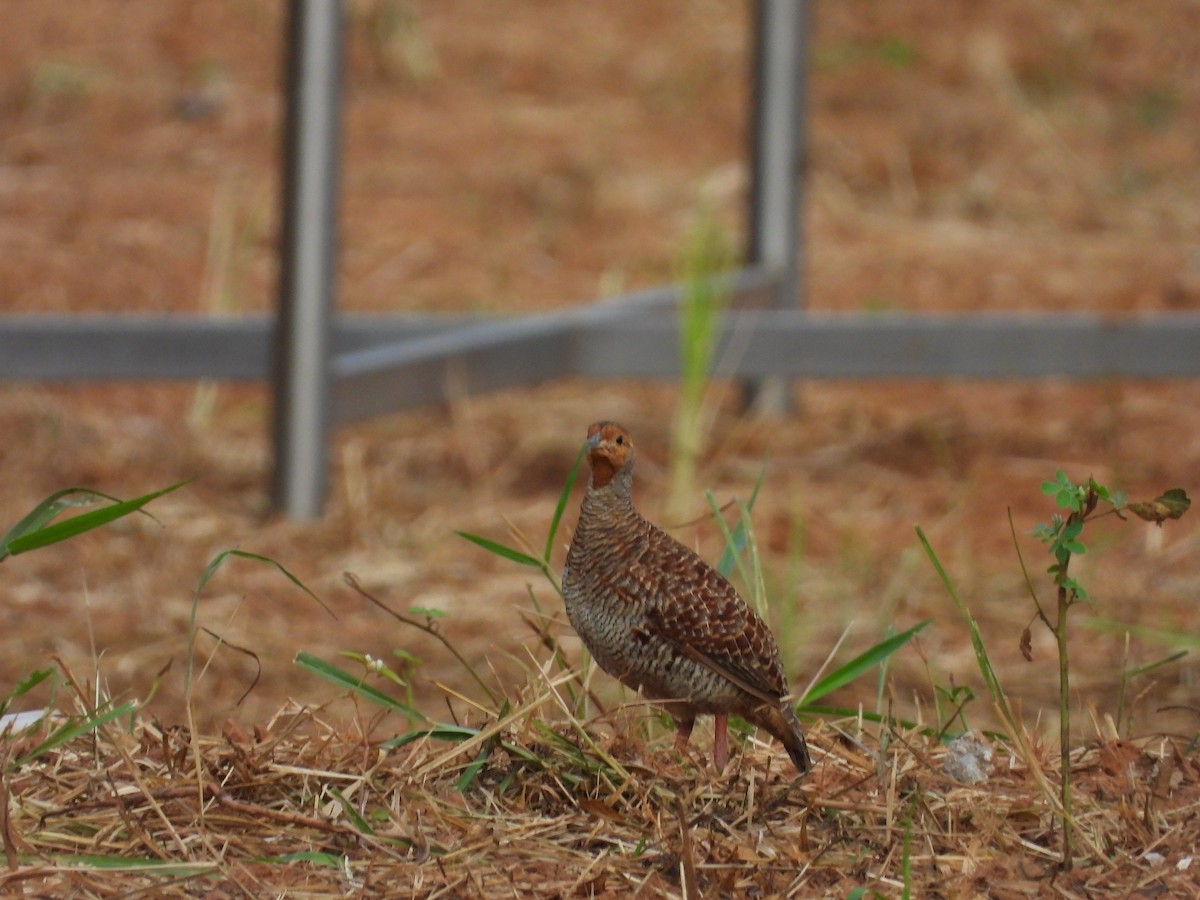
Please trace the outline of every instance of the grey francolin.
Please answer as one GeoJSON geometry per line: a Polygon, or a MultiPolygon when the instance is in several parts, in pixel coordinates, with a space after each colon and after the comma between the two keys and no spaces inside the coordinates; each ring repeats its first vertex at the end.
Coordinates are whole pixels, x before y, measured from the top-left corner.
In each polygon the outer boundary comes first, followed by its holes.
{"type": "Polygon", "coordinates": [[[642,517],[633,506],[631,492],[635,450],[628,431],[613,422],[598,422],[589,427],[586,450],[592,471],[563,574],[564,605],[572,625],[602,670],[659,704],[674,718],[677,727],[676,751],[685,749],[698,714],[715,715],[714,764],[722,772],[728,759],[727,717],[734,713],[778,738],[801,774],[812,768],[805,739],[788,697],[788,684],[776,642],[767,625],[750,609],[727,580],[692,551],[642,517]]]}

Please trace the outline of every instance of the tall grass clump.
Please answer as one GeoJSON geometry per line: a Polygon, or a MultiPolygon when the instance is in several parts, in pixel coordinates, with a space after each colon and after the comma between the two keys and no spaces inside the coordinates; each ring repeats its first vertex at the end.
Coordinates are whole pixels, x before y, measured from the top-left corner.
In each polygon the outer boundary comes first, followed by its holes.
{"type": "Polygon", "coordinates": [[[679,264],[681,287],[678,307],[680,376],[678,401],[673,425],[670,464],[669,514],[678,519],[686,514],[688,501],[694,496],[697,462],[703,450],[704,438],[712,412],[708,399],[712,369],[724,318],[731,296],[728,273],[735,259],[730,238],[707,208],[702,208],[686,236],[679,264]]]}
{"type": "MultiPolygon", "coordinates": [[[[88,488],[74,487],[60,490],[45,498],[0,536],[0,561],[71,539],[135,513],[147,514],[143,509],[150,502],[185,485],[186,481],[125,501],[88,488]],[[64,513],[99,504],[97,508],[57,521],[64,513]]],[[[94,732],[110,722],[133,715],[140,705],[135,699],[119,702],[112,698],[89,698],[73,684],[78,698],[85,708],[80,714],[65,716],[43,740],[9,761],[7,745],[3,749],[5,763],[0,770],[15,769],[83,735],[94,732]]],[[[12,712],[13,703],[53,676],[54,669],[39,669],[29,674],[0,700],[0,738],[8,739],[40,723],[48,713],[46,709],[21,713],[12,712]]]]}

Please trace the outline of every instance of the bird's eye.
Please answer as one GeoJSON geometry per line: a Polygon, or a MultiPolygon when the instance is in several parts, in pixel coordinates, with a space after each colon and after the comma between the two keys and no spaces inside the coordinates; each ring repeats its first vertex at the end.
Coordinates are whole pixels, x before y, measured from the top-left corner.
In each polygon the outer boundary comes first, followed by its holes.
{"type": "Polygon", "coordinates": [[[624,444],[624,440],[623,436],[618,436],[615,441],[615,443],[619,445],[623,445],[624,444]]]}

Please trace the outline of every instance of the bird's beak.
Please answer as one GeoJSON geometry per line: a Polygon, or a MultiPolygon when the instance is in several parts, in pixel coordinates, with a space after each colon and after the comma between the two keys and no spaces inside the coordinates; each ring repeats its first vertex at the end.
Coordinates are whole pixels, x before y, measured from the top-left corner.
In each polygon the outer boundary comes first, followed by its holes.
{"type": "Polygon", "coordinates": [[[584,450],[589,453],[597,447],[601,440],[601,433],[597,431],[597,433],[588,438],[584,446],[584,450]]]}

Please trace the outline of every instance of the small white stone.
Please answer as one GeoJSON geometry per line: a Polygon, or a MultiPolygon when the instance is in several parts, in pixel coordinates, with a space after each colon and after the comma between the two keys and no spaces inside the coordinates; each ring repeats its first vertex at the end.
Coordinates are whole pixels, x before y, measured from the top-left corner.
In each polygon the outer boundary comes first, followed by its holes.
{"type": "Polygon", "coordinates": [[[993,760],[993,751],[991,746],[982,735],[975,731],[969,731],[950,742],[947,748],[947,754],[943,762],[943,770],[952,778],[966,784],[977,784],[987,780],[991,773],[993,760]]]}

